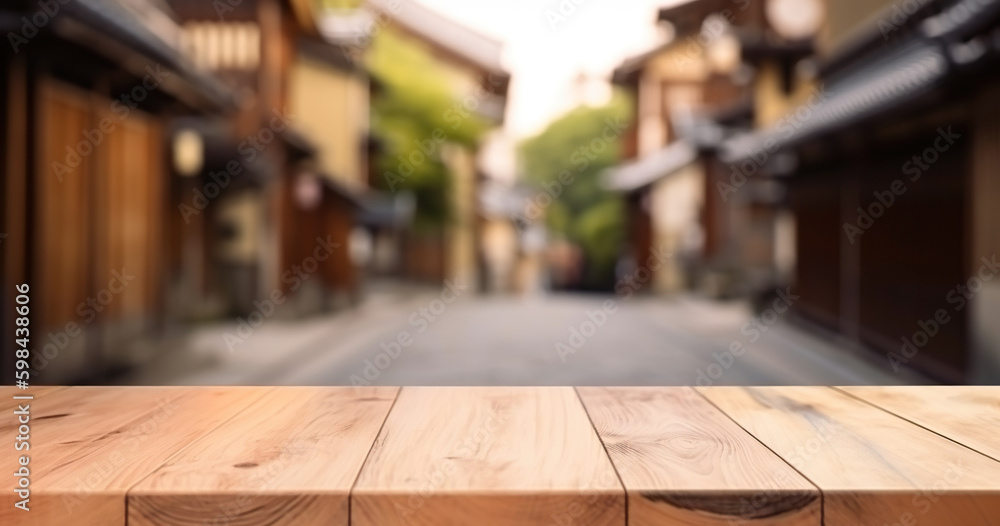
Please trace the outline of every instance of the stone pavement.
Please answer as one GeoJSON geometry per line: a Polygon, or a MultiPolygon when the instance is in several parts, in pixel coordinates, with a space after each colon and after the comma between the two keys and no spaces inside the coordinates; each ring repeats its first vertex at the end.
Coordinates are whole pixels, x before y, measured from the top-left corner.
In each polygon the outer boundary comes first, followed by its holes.
{"type": "Polygon", "coordinates": [[[248,334],[239,335],[237,324],[206,327],[193,332],[179,352],[162,356],[160,362],[130,379],[129,383],[210,385],[214,384],[337,385],[350,384],[413,385],[839,385],[928,383],[927,379],[908,371],[892,372],[887,359],[873,353],[852,351],[832,339],[804,330],[786,319],[787,314],[772,312],[758,318],[741,302],[720,303],[686,296],[672,298],[646,297],[623,298],[593,295],[481,296],[447,289],[420,289],[405,296],[377,295],[355,310],[299,321],[269,320],[248,334]]]}

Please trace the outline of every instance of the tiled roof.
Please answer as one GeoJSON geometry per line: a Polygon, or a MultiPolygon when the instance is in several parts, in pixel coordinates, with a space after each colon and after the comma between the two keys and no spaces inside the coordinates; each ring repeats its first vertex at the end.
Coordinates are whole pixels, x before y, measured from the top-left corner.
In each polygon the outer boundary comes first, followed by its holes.
{"type": "Polygon", "coordinates": [[[651,184],[678,171],[696,160],[698,153],[696,148],[685,140],[679,140],[666,147],[640,159],[608,170],[604,176],[604,187],[610,190],[629,192],[651,184]]]}
{"type": "Polygon", "coordinates": [[[792,112],[773,127],[737,136],[723,143],[720,154],[725,162],[734,162],[765,152],[771,152],[796,145],[823,133],[853,125],[875,114],[893,109],[923,94],[944,79],[948,66],[946,57],[940,47],[924,42],[917,42],[858,71],[851,72],[843,78],[831,81],[823,90],[814,94],[809,102],[792,112]]]}
{"type": "Polygon", "coordinates": [[[1000,0],[959,0],[935,16],[919,21],[919,30],[907,33],[906,37],[892,47],[883,47],[871,53],[853,58],[853,62],[838,70],[810,100],[781,119],[772,127],[735,136],[722,144],[720,155],[723,161],[731,163],[793,147],[823,135],[867,122],[871,118],[903,107],[943,84],[954,69],[976,61],[986,55],[988,50],[977,44],[956,44],[995,24],[1000,16],[1000,0]]]}

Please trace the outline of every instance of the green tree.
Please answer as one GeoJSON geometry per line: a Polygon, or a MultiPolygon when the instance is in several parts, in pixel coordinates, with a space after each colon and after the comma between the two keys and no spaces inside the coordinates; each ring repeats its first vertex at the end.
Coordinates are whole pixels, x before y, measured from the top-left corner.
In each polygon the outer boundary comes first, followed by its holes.
{"type": "Polygon", "coordinates": [[[477,144],[488,124],[472,112],[466,112],[459,101],[457,90],[448,82],[454,74],[437,61],[420,42],[396,33],[390,28],[383,28],[374,38],[367,55],[368,68],[381,87],[381,93],[373,100],[372,125],[374,133],[382,139],[384,147],[377,161],[382,189],[389,191],[409,190],[417,198],[416,228],[438,228],[450,217],[447,196],[451,177],[441,155],[444,144],[449,143],[471,148],[477,144]]]}
{"type": "Polygon", "coordinates": [[[553,122],[540,134],[523,142],[519,152],[522,169],[529,181],[535,183],[540,191],[558,195],[546,210],[547,225],[551,233],[580,246],[586,258],[586,271],[583,286],[589,288],[607,288],[613,283],[615,264],[624,241],[624,206],[620,196],[604,190],[601,184],[602,172],[620,162],[621,140],[628,124],[631,103],[623,96],[617,93],[608,104],[600,107],[579,107],[553,122]]]}

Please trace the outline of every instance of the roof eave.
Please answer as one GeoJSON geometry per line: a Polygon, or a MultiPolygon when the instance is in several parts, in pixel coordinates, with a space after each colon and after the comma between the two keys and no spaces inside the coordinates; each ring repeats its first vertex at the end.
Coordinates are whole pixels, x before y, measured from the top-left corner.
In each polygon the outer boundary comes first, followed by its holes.
{"type": "Polygon", "coordinates": [[[81,2],[74,2],[66,5],[67,17],[57,17],[52,25],[53,32],[57,37],[88,49],[118,64],[133,74],[141,77],[147,74],[147,65],[162,66],[174,73],[163,81],[163,91],[179,102],[194,110],[210,112],[231,111],[237,107],[236,101],[221,83],[206,73],[199,71],[178,52],[171,53],[172,48],[157,49],[105,15],[81,2]],[[137,54],[142,55],[145,65],[135,65],[136,60],[129,60],[137,54]]]}

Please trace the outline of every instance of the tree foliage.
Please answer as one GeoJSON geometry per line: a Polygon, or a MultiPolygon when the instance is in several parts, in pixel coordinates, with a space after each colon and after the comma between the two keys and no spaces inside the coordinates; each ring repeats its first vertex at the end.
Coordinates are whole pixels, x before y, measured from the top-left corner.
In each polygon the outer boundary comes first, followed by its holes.
{"type": "Polygon", "coordinates": [[[605,170],[619,163],[622,138],[628,125],[629,101],[617,93],[608,104],[600,107],[579,107],[550,124],[542,133],[523,142],[520,147],[521,167],[528,181],[533,182],[541,192],[553,198],[545,210],[547,225],[551,233],[580,246],[584,253],[586,271],[582,285],[586,288],[604,288],[610,286],[614,278],[614,267],[624,241],[624,206],[621,197],[602,188],[601,178],[605,170]]]}
{"type": "Polygon", "coordinates": [[[454,80],[456,73],[438,61],[416,40],[397,34],[389,28],[383,28],[373,39],[367,58],[369,70],[381,87],[381,93],[373,100],[372,125],[374,133],[382,140],[384,147],[377,161],[383,189],[393,192],[403,190],[412,192],[417,198],[416,226],[432,228],[442,225],[449,217],[447,194],[451,177],[441,156],[445,144],[456,144],[470,148],[476,145],[486,129],[486,123],[473,112],[464,111],[454,80]]]}

